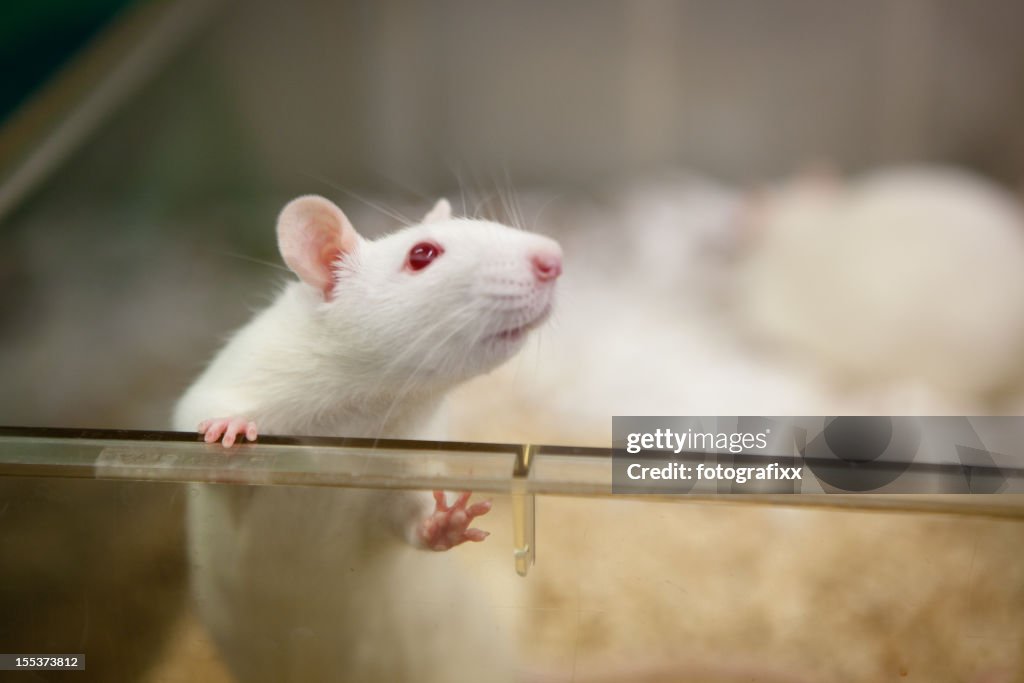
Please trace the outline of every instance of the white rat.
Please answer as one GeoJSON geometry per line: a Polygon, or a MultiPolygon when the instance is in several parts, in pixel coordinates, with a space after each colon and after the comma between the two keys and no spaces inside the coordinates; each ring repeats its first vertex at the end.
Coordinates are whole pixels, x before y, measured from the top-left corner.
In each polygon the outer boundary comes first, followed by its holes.
{"type": "MultiPolygon", "coordinates": [[[[278,216],[277,233],[282,258],[301,281],[290,283],[273,303],[234,336],[177,404],[174,428],[204,432],[206,441],[229,446],[262,433],[360,437],[437,438],[436,417],[447,390],[497,366],[520,350],[528,333],[549,317],[562,262],[560,246],[550,239],[491,222],[452,218],[448,203],[441,199],[423,222],[374,241],[362,239],[339,208],[322,197],[304,196],[289,203],[278,216]]],[[[191,492],[189,525],[194,584],[202,617],[236,676],[245,681],[457,682],[506,680],[514,667],[506,643],[448,553],[422,552],[449,549],[465,541],[482,541],[487,534],[468,525],[491,508],[487,502],[468,505],[465,493],[450,507],[442,494],[336,489],[199,485],[191,492]]]]}
{"type": "Polygon", "coordinates": [[[931,167],[910,167],[876,172],[850,183],[823,177],[799,182],[764,196],[748,213],[753,248],[740,268],[737,290],[739,316],[749,329],[814,361],[837,377],[858,384],[920,380],[955,397],[987,398],[1020,377],[1024,358],[1024,212],[1013,196],[981,178],[960,170],[931,167]]]}

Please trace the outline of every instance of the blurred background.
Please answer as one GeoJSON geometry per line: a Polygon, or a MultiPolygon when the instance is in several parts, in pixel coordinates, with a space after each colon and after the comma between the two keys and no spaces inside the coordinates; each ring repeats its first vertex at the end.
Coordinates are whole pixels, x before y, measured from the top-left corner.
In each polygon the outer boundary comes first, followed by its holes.
{"type": "MultiPolygon", "coordinates": [[[[218,338],[264,302],[278,273],[244,259],[278,260],[271,235],[275,213],[291,197],[305,191],[335,198],[349,213],[369,214],[358,227],[371,234],[395,225],[346,192],[372,198],[389,207],[426,207],[439,194],[458,202],[468,194],[469,208],[495,194],[556,196],[555,208],[654,185],[643,181],[685,168],[740,192],[826,161],[845,173],[893,163],[938,162],[970,168],[1016,191],[1024,178],[1024,44],[1016,38],[1024,9],[1018,2],[987,2],[982,9],[953,0],[872,1],[855,5],[782,0],[755,9],[749,2],[256,2],[14,3],[5,6],[3,135],[0,137],[0,368],[5,378],[4,423],[46,425],[163,426],[171,403],[218,338]]],[[[636,231],[651,221],[621,205],[587,203],[636,231]]],[[[648,204],[676,201],[683,194],[664,183],[648,204]]],[[[558,233],[577,213],[531,226],[558,233]]]]}
{"type": "MultiPolygon", "coordinates": [[[[513,370],[467,388],[456,408],[456,436],[474,439],[607,444],[611,414],[1019,412],[1016,364],[990,370],[1008,381],[933,387],[929,375],[852,377],[815,348],[776,334],[732,303],[752,301],[744,268],[750,244],[741,219],[745,198],[811,167],[857,175],[904,163],[953,166],[968,174],[957,187],[981,185],[977,210],[1001,212],[994,251],[1007,255],[1001,272],[1022,272],[1019,194],[1024,184],[1024,4],[1011,0],[868,0],[860,2],[697,0],[499,2],[96,0],[89,2],[5,2],[0,20],[0,424],[166,429],[172,405],[224,338],[270,300],[282,280],[272,229],[278,208],[298,193],[320,193],[337,201],[369,237],[397,226],[376,204],[416,217],[443,194],[460,210],[510,219],[514,203],[530,228],[556,235],[567,251],[566,296],[554,329],[513,370]]],[[[186,602],[180,490],[145,484],[98,486],[2,480],[0,516],[8,532],[0,540],[0,649],[87,651],[93,680],[137,680],[162,657],[165,636],[178,659],[213,657],[181,610],[186,602]],[[121,657],[117,623],[153,640],[121,657]],[[40,556],[17,552],[27,533],[40,540],[40,556]]],[[[1015,307],[1018,281],[986,279],[988,251],[974,261],[940,262],[951,274],[974,270],[1015,307]]],[[[1014,357],[1022,338],[1011,314],[999,356],[1014,357]]],[[[1020,576],[1010,576],[1000,605],[1024,604],[1020,576]]],[[[936,335],[907,323],[912,345],[936,335]]],[[[1013,644],[1024,631],[1019,619],[1006,619],[1013,644]]],[[[926,258],[928,239],[906,248],[926,258]]],[[[837,680],[862,679],[853,664],[837,680]]],[[[1019,525],[998,530],[1022,541],[1019,525]]],[[[175,681],[174,667],[152,675],[175,681]]]]}

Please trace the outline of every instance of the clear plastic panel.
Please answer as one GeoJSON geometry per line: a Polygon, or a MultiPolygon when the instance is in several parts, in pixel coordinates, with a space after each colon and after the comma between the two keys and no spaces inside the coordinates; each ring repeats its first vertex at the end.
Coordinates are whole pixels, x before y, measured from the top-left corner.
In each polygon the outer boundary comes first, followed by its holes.
{"type": "Polygon", "coordinates": [[[3,429],[0,440],[5,649],[86,654],[85,680],[188,681],[273,680],[346,680],[341,669],[358,661],[366,680],[464,680],[426,673],[438,648],[457,654],[437,660],[479,680],[611,681],[878,680],[981,681],[1019,676],[1024,625],[1024,568],[1018,559],[1024,536],[1024,503],[1017,495],[623,497],[610,495],[608,456],[600,450],[502,445],[270,438],[227,454],[190,436],[165,433],[3,429]],[[410,550],[376,560],[376,541],[352,548],[353,537],[373,526],[373,511],[434,489],[472,490],[494,508],[473,524],[492,533],[483,543],[467,543],[442,554],[410,550]],[[228,506],[202,506],[203,491],[227,492],[228,506]],[[342,659],[317,659],[332,638],[342,639],[325,649],[342,659]],[[237,565],[241,547],[257,562],[237,565]],[[262,512],[251,501],[279,501],[262,512]],[[362,643],[357,656],[339,644],[362,643]],[[349,604],[352,595],[383,597],[349,604]],[[259,623],[291,624],[261,631],[259,623]]]}

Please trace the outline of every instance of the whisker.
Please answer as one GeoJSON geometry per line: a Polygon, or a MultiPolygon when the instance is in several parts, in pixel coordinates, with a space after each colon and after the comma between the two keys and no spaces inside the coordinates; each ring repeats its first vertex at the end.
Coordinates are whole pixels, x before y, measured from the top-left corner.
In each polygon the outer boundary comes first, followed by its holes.
{"type": "Polygon", "coordinates": [[[234,252],[220,251],[213,252],[223,256],[241,260],[283,271],[284,272],[291,273],[290,269],[279,264],[252,257],[234,252]]]}
{"type": "Polygon", "coordinates": [[[356,200],[386,216],[390,217],[404,226],[414,225],[417,221],[411,219],[396,210],[388,208],[361,195],[351,190],[336,184],[319,175],[306,172],[301,173],[312,179],[322,183],[356,200]]]}
{"type": "Polygon", "coordinates": [[[395,407],[407,396],[412,387],[413,383],[429,360],[433,360],[436,353],[443,351],[445,343],[476,319],[470,316],[466,321],[452,329],[432,350],[425,355],[413,370],[392,401],[380,424],[377,435],[374,439],[379,440],[395,407]]]}
{"type": "Polygon", "coordinates": [[[508,225],[512,224],[514,221],[509,199],[509,193],[496,175],[492,175],[492,181],[495,186],[499,200],[501,213],[498,218],[498,222],[508,225]]]}
{"type": "Polygon", "coordinates": [[[463,172],[459,170],[453,162],[449,161],[447,165],[449,170],[456,179],[459,185],[463,206],[463,216],[468,218],[481,219],[481,206],[483,202],[478,199],[483,193],[482,184],[478,175],[471,170],[463,172]],[[465,178],[468,172],[469,178],[465,178]]]}
{"type": "Polygon", "coordinates": [[[503,165],[503,170],[509,196],[510,225],[522,229],[526,228],[521,209],[520,201],[507,166],[503,165]]]}
{"type": "Polygon", "coordinates": [[[404,194],[406,199],[414,199],[420,202],[427,202],[436,198],[425,192],[398,180],[394,177],[387,174],[381,171],[372,168],[367,171],[384,183],[398,189],[404,194]]]}
{"type": "Polygon", "coordinates": [[[532,223],[530,224],[531,230],[536,231],[537,227],[541,225],[541,216],[548,207],[558,199],[561,197],[557,194],[553,194],[547,198],[535,212],[532,223]]]}
{"type": "Polygon", "coordinates": [[[494,217],[489,213],[484,213],[484,207],[489,206],[490,202],[495,198],[495,193],[486,193],[477,202],[474,209],[474,216],[478,218],[490,219],[494,217]]]}
{"type": "Polygon", "coordinates": [[[459,191],[461,201],[462,209],[461,215],[468,217],[469,213],[466,192],[465,184],[460,172],[455,168],[450,168],[451,173],[455,176],[456,181],[459,191]]]}
{"type": "Polygon", "coordinates": [[[426,339],[438,329],[451,323],[453,319],[457,318],[466,308],[454,310],[449,316],[443,317],[433,323],[434,324],[424,329],[412,340],[406,344],[404,350],[393,357],[389,363],[382,372],[385,376],[419,349],[422,342],[426,339]]]}

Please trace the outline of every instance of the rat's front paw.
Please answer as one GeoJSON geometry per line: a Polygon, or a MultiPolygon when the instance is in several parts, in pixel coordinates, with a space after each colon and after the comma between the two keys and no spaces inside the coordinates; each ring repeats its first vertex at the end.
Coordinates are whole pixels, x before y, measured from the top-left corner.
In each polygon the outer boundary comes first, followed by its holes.
{"type": "Polygon", "coordinates": [[[487,513],[491,508],[491,501],[479,502],[467,507],[471,492],[463,492],[451,507],[447,505],[444,492],[434,490],[433,495],[436,503],[434,512],[419,525],[418,537],[425,547],[437,551],[448,550],[467,541],[481,542],[490,534],[480,529],[468,527],[473,519],[487,513]]]}
{"type": "Polygon", "coordinates": [[[198,433],[203,434],[206,444],[221,441],[224,447],[231,447],[241,435],[249,441],[256,441],[258,433],[257,426],[255,422],[244,417],[233,416],[235,417],[216,418],[205,420],[198,425],[198,433]]]}

